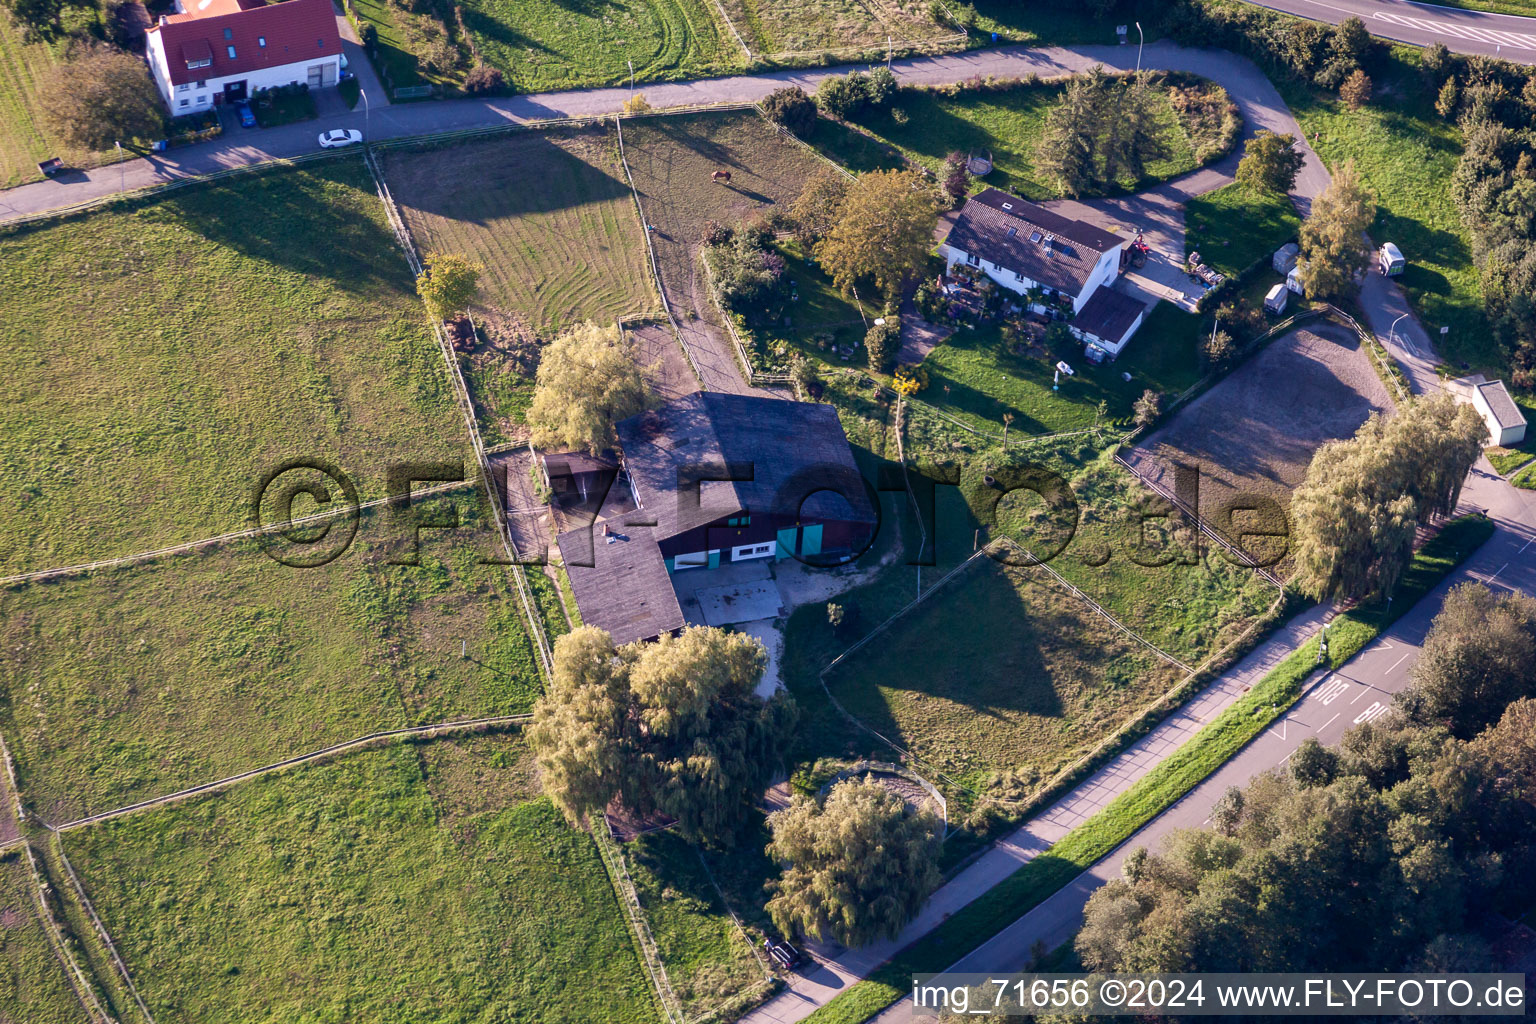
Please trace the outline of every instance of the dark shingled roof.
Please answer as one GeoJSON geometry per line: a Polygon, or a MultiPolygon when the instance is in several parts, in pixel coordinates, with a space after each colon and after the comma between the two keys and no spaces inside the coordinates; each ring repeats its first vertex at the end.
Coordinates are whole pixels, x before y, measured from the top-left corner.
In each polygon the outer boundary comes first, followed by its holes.
{"type": "Polygon", "coordinates": [[[1080,292],[1102,254],[1126,242],[1091,224],[1063,217],[1027,200],[990,188],[969,199],[956,217],[945,244],[1020,274],[1032,281],[1075,295],[1080,292]]]}
{"type": "Polygon", "coordinates": [[[1515,426],[1526,422],[1519,408],[1507,391],[1502,381],[1491,381],[1476,385],[1501,428],[1515,426]]]}
{"type": "Polygon", "coordinates": [[[656,517],[658,541],[740,512],[798,514],[802,502],[818,490],[830,489],[843,495],[852,508],[822,492],[805,505],[805,513],[872,524],[875,516],[834,408],[826,405],[716,392],[698,392],[616,425],[625,465],[641,506],[656,517]],[[679,474],[701,466],[712,467],[704,476],[737,476],[751,479],[730,481],[706,480],[695,489],[679,490],[679,474]]]}
{"type": "Polygon", "coordinates": [[[742,512],[797,514],[805,498],[825,488],[803,506],[806,513],[820,518],[875,523],[875,514],[835,411],[832,406],[713,392],[691,394],[616,425],[625,466],[641,508],[563,533],[557,539],[584,622],[607,630],[617,644],[649,639],[683,627],[684,618],[658,545],[664,539],[742,512]],[[679,471],[707,465],[717,470],[732,464],[732,476],[751,476],[750,480],[703,482],[695,492],[679,491],[679,471]],[[602,534],[605,523],[613,542],[602,534]]]}
{"type": "Polygon", "coordinates": [[[1144,303],[1102,284],[1094,292],[1071,321],[1071,326],[1108,343],[1117,344],[1145,310],[1144,303]]]}
{"type": "Polygon", "coordinates": [[[606,521],[562,533],[557,540],[584,623],[606,629],[616,644],[652,639],[682,628],[686,622],[657,542],[659,538],[652,527],[633,524],[655,521],[646,510],[636,510],[606,521]],[[573,564],[587,559],[594,563],[591,567],[573,564]],[[607,525],[612,543],[603,535],[603,525],[607,525]]]}

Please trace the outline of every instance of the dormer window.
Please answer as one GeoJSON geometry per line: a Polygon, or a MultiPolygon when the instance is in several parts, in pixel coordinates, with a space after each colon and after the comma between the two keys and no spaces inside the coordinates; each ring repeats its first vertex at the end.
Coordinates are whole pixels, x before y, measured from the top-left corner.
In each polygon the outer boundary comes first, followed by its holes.
{"type": "Polygon", "coordinates": [[[189,69],[195,69],[209,67],[211,64],[211,57],[194,60],[188,60],[185,66],[189,69]]]}

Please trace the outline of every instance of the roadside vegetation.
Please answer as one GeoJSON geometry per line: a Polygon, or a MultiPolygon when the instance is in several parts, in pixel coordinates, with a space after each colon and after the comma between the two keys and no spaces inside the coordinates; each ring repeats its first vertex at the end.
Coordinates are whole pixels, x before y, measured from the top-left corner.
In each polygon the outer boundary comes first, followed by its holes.
{"type": "Polygon", "coordinates": [[[66,836],[68,851],[152,1012],[159,1019],[236,1019],[257,1014],[278,1019],[316,1019],[346,1009],[373,1019],[394,1017],[466,1022],[524,1014],[542,1021],[656,1021],[659,1015],[613,888],[591,837],[566,825],[550,802],[523,788],[529,780],[518,739],[504,736],[475,741],[494,760],[474,779],[437,769],[434,745],[373,751],[251,782],[227,793],[123,818],[66,836]]]}
{"type": "MultiPolygon", "coordinates": [[[[1088,82],[1087,75],[1064,80],[985,80],[951,86],[897,88],[884,101],[859,104],[843,113],[829,107],[819,92],[820,105],[872,135],[877,148],[871,151],[871,140],[835,126],[818,126],[809,139],[835,160],[861,171],[880,158],[881,147],[889,146],[914,163],[938,174],[951,152],[991,158],[994,170],[971,187],[993,186],[1035,200],[1058,197],[1069,191],[1040,160],[1040,147],[1048,133],[1050,114],[1062,104],[1075,82],[1088,82]]],[[[1097,163],[1090,181],[1080,183],[1075,194],[1098,195],[1132,191],[1180,175],[1227,153],[1237,136],[1225,122],[1228,100],[1223,89],[1191,76],[1151,73],[1147,79],[1146,118],[1150,144],[1141,172],[1122,164],[1100,180],[1105,165],[1097,163]]],[[[1121,78],[1105,74],[1094,81],[1107,87],[1121,78]]]]}
{"type": "Polygon", "coordinates": [[[252,493],[263,474],[295,459],[331,459],[356,482],[362,501],[382,496],[391,461],[460,461],[469,450],[445,370],[363,162],[349,157],[192,187],[159,202],[113,208],[0,234],[0,319],[6,340],[0,362],[13,394],[0,416],[10,455],[0,472],[0,570],[12,573],[125,555],[248,527],[252,493]]]}

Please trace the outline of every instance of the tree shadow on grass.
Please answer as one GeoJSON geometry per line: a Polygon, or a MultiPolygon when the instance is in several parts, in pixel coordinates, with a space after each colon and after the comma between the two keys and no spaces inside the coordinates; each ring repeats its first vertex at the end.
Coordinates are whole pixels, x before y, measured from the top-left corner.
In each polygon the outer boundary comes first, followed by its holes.
{"type": "MultiPolygon", "coordinates": [[[[358,190],[359,206],[374,202],[371,184],[360,160],[343,160],[302,169],[272,171],[208,187],[196,187],[160,207],[184,227],[217,244],[288,271],[326,280],[345,291],[360,293],[387,291],[411,293],[414,287],[410,271],[382,217],[376,219],[347,204],[339,204],[330,185],[341,184],[358,190]]],[[[249,287],[259,293],[266,285],[254,278],[249,287]]]]}

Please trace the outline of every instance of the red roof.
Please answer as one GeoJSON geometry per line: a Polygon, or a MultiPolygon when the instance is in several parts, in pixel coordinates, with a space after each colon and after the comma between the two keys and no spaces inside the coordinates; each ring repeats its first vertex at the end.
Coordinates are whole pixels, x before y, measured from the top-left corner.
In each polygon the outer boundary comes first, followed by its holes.
{"type": "Polygon", "coordinates": [[[341,54],[342,46],[331,0],[290,0],[258,6],[247,6],[247,0],[194,0],[185,12],[168,16],[148,31],[160,33],[171,82],[178,85],[199,80],[236,76],[288,64],[306,62],[341,54]]]}

